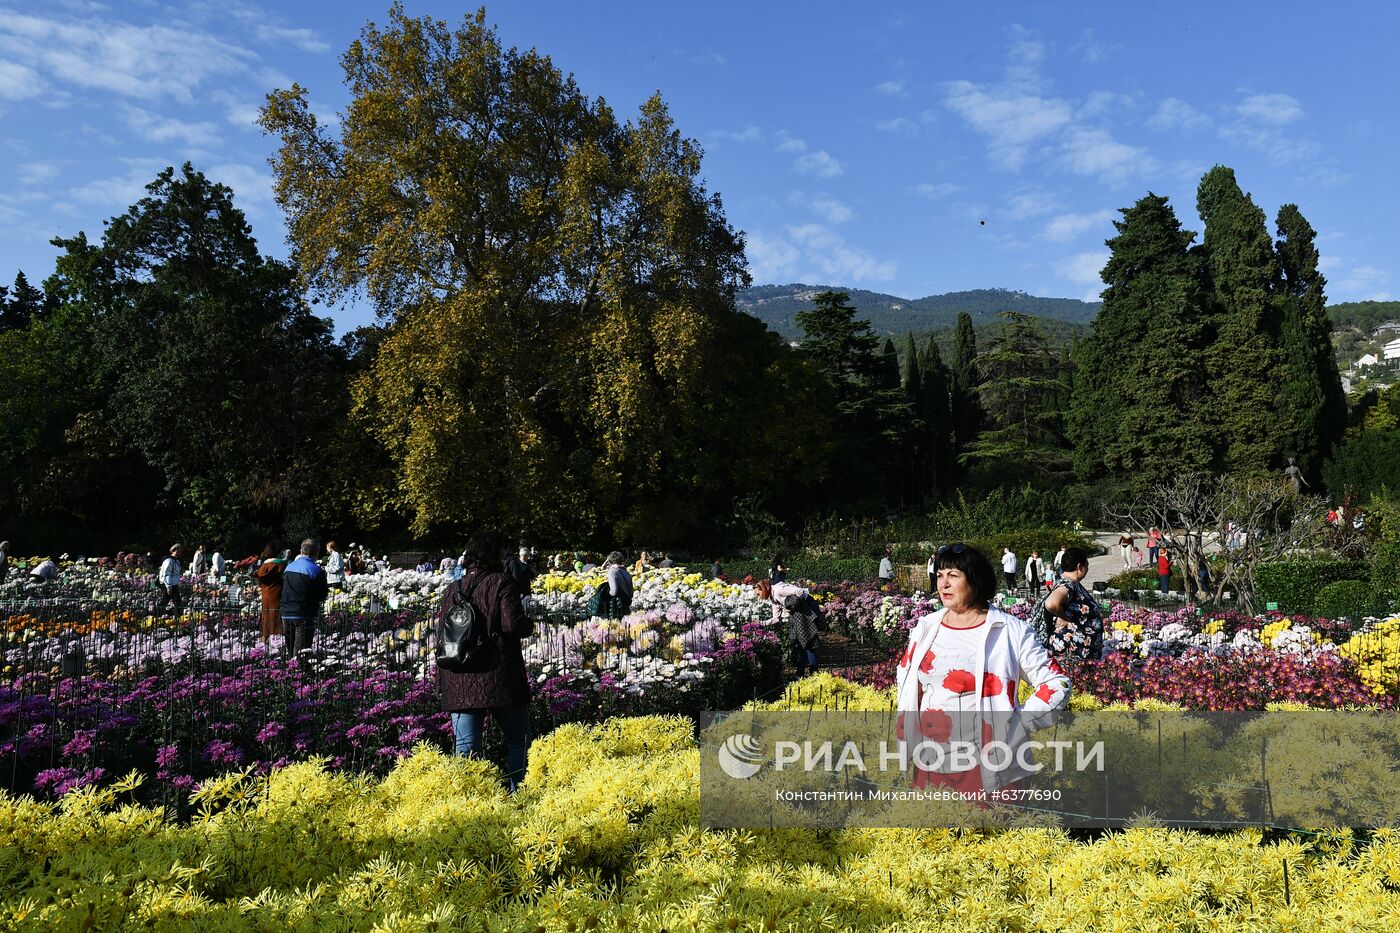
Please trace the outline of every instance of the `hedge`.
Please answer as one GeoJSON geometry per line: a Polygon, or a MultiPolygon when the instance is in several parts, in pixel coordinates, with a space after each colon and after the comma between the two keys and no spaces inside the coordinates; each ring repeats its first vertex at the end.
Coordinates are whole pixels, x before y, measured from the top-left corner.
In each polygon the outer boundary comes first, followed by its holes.
{"type": "MultiPolygon", "coordinates": [[[[878,558],[864,559],[810,558],[794,557],[785,560],[789,578],[828,582],[876,580],[879,562],[878,558]]],[[[732,580],[741,580],[750,575],[757,579],[765,578],[770,574],[771,560],[720,562],[725,577],[732,580]]]]}
{"type": "Polygon", "coordinates": [[[1347,618],[1358,618],[1375,615],[1382,611],[1382,601],[1369,581],[1346,579],[1327,584],[1319,590],[1314,601],[1315,614],[1328,619],[1347,618]]]}
{"type": "MultiPolygon", "coordinates": [[[[999,573],[1002,548],[1009,547],[1018,555],[1018,564],[1021,568],[1033,550],[1038,550],[1048,563],[1061,545],[1082,547],[1092,556],[1097,553],[1097,547],[1090,538],[1059,528],[1041,528],[1006,532],[993,539],[970,539],[964,542],[982,551],[999,573]]],[[[875,554],[867,559],[833,558],[809,558],[796,555],[789,556],[786,560],[789,578],[823,582],[856,581],[876,581],[880,555],[875,554]]],[[[927,554],[910,543],[893,547],[897,574],[903,565],[915,567],[912,577],[914,587],[927,588],[925,572],[927,554]]],[[[757,580],[769,575],[771,558],[764,560],[721,562],[725,577],[739,581],[750,574],[757,580]]]]}
{"type": "Polygon", "coordinates": [[[1360,581],[1369,579],[1370,567],[1365,561],[1326,560],[1270,562],[1257,568],[1254,575],[1256,605],[1276,603],[1281,610],[1310,614],[1321,614],[1316,601],[1324,587],[1339,581],[1360,581]]]}

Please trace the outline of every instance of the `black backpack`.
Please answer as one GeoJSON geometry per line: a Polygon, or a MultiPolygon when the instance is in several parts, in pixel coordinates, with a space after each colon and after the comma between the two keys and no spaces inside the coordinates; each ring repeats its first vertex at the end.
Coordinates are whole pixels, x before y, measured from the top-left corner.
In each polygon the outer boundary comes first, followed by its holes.
{"type": "Polygon", "coordinates": [[[439,668],[454,673],[482,673],[499,667],[501,660],[499,635],[488,633],[488,620],[472,604],[470,598],[483,574],[478,573],[469,590],[463,590],[464,579],[456,584],[456,591],[452,605],[439,616],[437,630],[436,662],[439,668]]]}

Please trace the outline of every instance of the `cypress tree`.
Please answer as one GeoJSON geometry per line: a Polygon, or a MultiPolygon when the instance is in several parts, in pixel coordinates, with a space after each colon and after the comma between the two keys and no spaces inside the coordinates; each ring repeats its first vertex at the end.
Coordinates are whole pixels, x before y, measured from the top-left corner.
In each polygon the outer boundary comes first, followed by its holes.
{"type": "Polygon", "coordinates": [[[1076,344],[1074,384],[1068,421],[1075,440],[1075,472],[1085,479],[1106,475],[1126,476],[1146,485],[1163,480],[1177,471],[1204,468],[1212,462],[1211,421],[1205,405],[1205,351],[1208,335],[1199,257],[1190,252],[1195,233],[1183,230],[1167,198],[1150,193],[1122,212],[1102,276],[1106,286],[1102,308],[1092,325],[1089,338],[1076,344]]]}
{"type": "Polygon", "coordinates": [[[1216,467],[1223,472],[1263,473],[1281,469],[1292,426],[1281,423],[1279,397],[1286,359],[1282,346],[1282,317],[1275,287],[1280,274],[1264,213],[1239,186],[1232,169],[1217,165],[1204,175],[1198,189],[1198,210],[1205,224],[1204,257],[1211,290],[1210,307],[1215,336],[1205,356],[1210,393],[1218,418],[1216,467]]]}
{"type": "Polygon", "coordinates": [[[900,383],[911,414],[901,447],[901,471],[904,502],[909,503],[916,502],[926,496],[921,481],[927,450],[923,412],[924,403],[920,365],[912,333],[907,332],[900,367],[900,383]]]}
{"type": "Polygon", "coordinates": [[[976,338],[970,314],[963,312],[958,315],[955,331],[953,355],[950,365],[951,374],[950,399],[955,444],[959,454],[974,441],[981,422],[981,410],[977,398],[978,376],[976,338]]]}
{"type": "Polygon", "coordinates": [[[1290,374],[1283,393],[1283,406],[1290,411],[1295,433],[1288,454],[1297,458],[1298,464],[1310,481],[1319,478],[1322,463],[1345,432],[1347,410],[1331,339],[1331,330],[1326,311],[1325,278],[1318,269],[1319,254],[1315,244],[1316,232],[1294,204],[1284,204],[1278,212],[1276,224],[1279,238],[1275,245],[1281,274],[1280,291],[1284,309],[1282,338],[1290,374]]]}
{"type": "Polygon", "coordinates": [[[941,355],[935,338],[929,334],[919,360],[922,392],[921,414],[925,427],[927,453],[925,463],[927,488],[931,498],[939,498],[951,486],[955,462],[955,451],[949,386],[950,376],[941,359],[941,355]]]}
{"type": "Polygon", "coordinates": [[[882,348],[880,374],[878,381],[879,388],[883,390],[890,390],[899,388],[901,384],[901,371],[898,353],[892,338],[887,337],[882,348]]]}

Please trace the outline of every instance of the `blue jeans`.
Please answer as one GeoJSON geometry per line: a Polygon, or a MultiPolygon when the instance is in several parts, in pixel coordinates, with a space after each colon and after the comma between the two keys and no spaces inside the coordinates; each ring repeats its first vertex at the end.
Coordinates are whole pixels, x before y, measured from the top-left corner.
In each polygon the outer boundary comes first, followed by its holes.
{"type": "Polygon", "coordinates": [[[485,719],[488,714],[494,716],[506,738],[507,750],[507,775],[511,791],[515,790],[525,774],[528,748],[530,743],[530,709],[528,703],[517,706],[465,710],[451,713],[457,755],[476,757],[480,750],[485,719]]]}
{"type": "Polygon", "coordinates": [[[1165,594],[1169,592],[1169,586],[1170,574],[1159,574],[1159,586],[1161,594],[1165,594]]]}

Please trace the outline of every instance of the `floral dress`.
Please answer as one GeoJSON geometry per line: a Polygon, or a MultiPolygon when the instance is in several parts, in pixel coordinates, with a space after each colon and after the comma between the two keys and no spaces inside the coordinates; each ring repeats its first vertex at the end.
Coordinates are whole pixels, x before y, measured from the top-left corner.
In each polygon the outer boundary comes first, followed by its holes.
{"type": "Polygon", "coordinates": [[[1102,614],[1098,604],[1079,581],[1061,579],[1060,584],[1068,589],[1068,599],[1063,612],[1064,623],[1054,619],[1047,641],[1048,653],[1054,658],[1073,661],[1096,660],[1102,656],[1104,625],[1102,614]]]}

